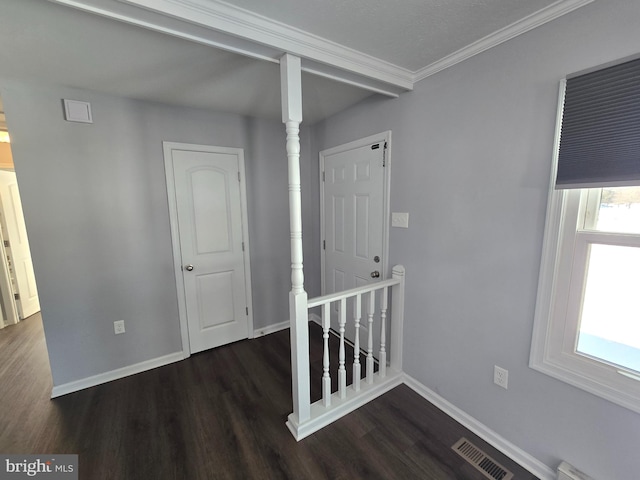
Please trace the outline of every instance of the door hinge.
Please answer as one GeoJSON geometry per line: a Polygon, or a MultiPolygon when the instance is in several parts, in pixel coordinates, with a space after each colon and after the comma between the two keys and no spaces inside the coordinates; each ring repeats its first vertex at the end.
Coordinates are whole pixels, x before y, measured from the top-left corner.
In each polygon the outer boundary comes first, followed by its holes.
{"type": "Polygon", "coordinates": [[[322,174],[322,181],[325,182],[325,171],[323,171],[322,174]]]}
{"type": "Polygon", "coordinates": [[[10,246],[10,242],[8,240],[4,240],[4,246],[5,248],[9,248],[10,246]]]}
{"type": "Polygon", "coordinates": [[[245,308],[246,312],[246,315],[249,315],[249,311],[248,307],[245,308]]]}
{"type": "Polygon", "coordinates": [[[386,167],[386,163],[387,149],[387,143],[385,140],[383,151],[383,167],[386,167]]]}
{"type": "Polygon", "coordinates": [[[16,300],[20,300],[20,295],[19,293],[15,293],[14,295],[14,299],[16,300]]]}
{"type": "Polygon", "coordinates": [[[238,177],[238,181],[241,182],[241,176],[239,170],[237,175],[238,177]]]}
{"type": "Polygon", "coordinates": [[[245,251],[245,244],[246,243],[242,242],[242,251],[245,251]]]}
{"type": "Polygon", "coordinates": [[[323,240],[323,250],[326,250],[326,240],[323,240]]]}

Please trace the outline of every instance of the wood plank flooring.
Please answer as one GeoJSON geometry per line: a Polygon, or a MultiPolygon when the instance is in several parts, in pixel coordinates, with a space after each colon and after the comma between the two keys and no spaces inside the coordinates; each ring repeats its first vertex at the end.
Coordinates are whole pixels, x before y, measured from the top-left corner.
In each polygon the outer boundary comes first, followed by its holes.
{"type": "MultiPolygon", "coordinates": [[[[484,476],[462,460],[450,448],[459,437],[465,436],[514,473],[516,479],[531,480],[535,477],[492,448],[405,386],[400,386],[301,442],[296,443],[284,424],[291,407],[289,331],[283,331],[253,340],[247,340],[195,355],[188,360],[50,400],[51,382],[40,317],[36,315],[17,325],[0,330],[0,453],[78,453],[81,480],[221,479],[433,479],[484,480],[484,476]]],[[[318,381],[311,394],[317,399],[320,394],[320,329],[312,325],[312,368],[318,381]]]]}

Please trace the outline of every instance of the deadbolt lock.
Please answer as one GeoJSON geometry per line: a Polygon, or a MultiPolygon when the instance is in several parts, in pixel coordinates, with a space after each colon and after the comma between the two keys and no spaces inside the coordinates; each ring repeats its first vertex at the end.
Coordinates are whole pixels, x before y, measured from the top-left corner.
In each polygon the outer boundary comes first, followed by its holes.
{"type": "Polygon", "coordinates": [[[379,256],[375,256],[374,258],[374,262],[377,263],[381,262],[380,261],[380,257],[379,256]]]}

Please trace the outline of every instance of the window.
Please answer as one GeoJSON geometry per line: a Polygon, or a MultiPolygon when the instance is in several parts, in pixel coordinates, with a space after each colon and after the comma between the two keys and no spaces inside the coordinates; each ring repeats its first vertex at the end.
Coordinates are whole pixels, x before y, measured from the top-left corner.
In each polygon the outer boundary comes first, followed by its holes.
{"type": "Polygon", "coordinates": [[[636,60],[564,81],[561,90],[556,151],[548,208],[530,362],[531,367],[640,413],[640,120],[632,118],[640,109],[640,61],[636,60]],[[629,87],[631,81],[639,85],[629,87]]]}
{"type": "Polygon", "coordinates": [[[576,265],[585,265],[584,272],[577,272],[576,279],[584,278],[582,289],[575,281],[576,295],[582,293],[582,307],[578,317],[576,352],[602,362],[606,362],[617,368],[619,373],[640,377],[640,187],[622,187],[585,190],[581,198],[584,216],[579,222],[576,238],[576,251],[587,254],[585,258],[575,262],[576,265]]]}

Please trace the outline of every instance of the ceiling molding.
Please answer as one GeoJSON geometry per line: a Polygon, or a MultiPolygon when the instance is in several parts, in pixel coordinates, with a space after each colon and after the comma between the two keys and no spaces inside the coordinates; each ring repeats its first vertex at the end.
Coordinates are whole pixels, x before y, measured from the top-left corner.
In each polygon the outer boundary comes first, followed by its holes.
{"type": "Polygon", "coordinates": [[[395,98],[401,93],[412,89],[415,83],[443,70],[595,1],[591,0],[560,0],[445,57],[417,71],[412,71],[250,11],[219,0],[48,0],[50,1],[123,22],[253,58],[278,63],[283,53],[290,53],[301,57],[303,71],[395,98]]]}
{"type": "Polygon", "coordinates": [[[389,84],[403,90],[412,90],[414,81],[414,72],[366,54],[255,13],[218,0],[117,0],[122,2],[173,17],[278,49],[283,53],[290,53],[315,62],[328,65],[389,84]]]}
{"type": "Polygon", "coordinates": [[[595,0],[561,0],[549,6],[487,36],[421,69],[414,72],[414,82],[417,82],[498,45],[538,27],[588,4],[595,0]]]}

